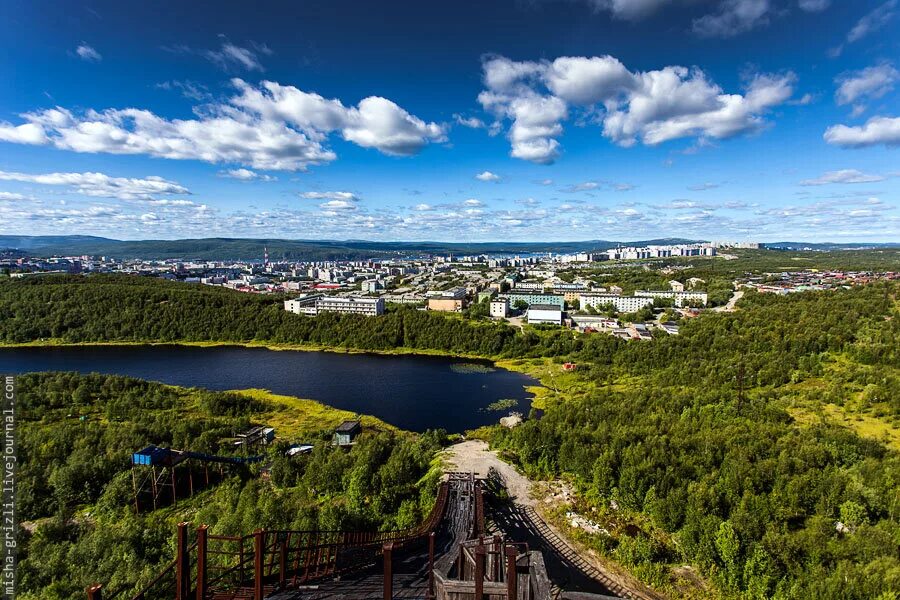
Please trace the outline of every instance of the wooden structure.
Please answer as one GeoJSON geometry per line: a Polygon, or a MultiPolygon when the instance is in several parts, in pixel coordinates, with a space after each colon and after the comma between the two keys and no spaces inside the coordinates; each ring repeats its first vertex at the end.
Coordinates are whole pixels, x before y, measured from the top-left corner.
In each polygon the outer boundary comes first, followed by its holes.
{"type": "MultiPolygon", "coordinates": [[[[484,503],[481,483],[470,473],[451,473],[449,480],[441,484],[435,503],[427,519],[416,527],[404,530],[381,532],[258,530],[243,536],[211,535],[204,524],[192,532],[188,522],[177,525],[175,558],[136,596],[123,595],[121,590],[108,596],[105,600],[144,600],[148,598],[173,598],[177,600],[254,600],[294,598],[297,590],[346,585],[342,580],[360,572],[374,573],[385,600],[394,599],[394,585],[398,575],[395,568],[403,562],[418,562],[423,595],[434,600],[550,600],[549,582],[540,552],[529,551],[527,545],[511,543],[499,536],[484,538],[484,503]]],[[[96,585],[87,590],[88,600],[104,600],[102,586],[96,585]]],[[[351,592],[345,598],[361,597],[351,592]]]]}
{"type": "Polygon", "coordinates": [[[333,444],[339,446],[348,446],[354,444],[356,437],[362,432],[362,427],[359,420],[349,420],[341,423],[335,430],[333,440],[333,444]]]}

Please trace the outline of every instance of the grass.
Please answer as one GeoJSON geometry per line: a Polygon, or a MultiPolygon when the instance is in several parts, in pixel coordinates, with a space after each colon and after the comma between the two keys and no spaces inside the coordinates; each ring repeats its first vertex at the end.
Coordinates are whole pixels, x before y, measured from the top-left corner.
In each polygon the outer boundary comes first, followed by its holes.
{"type": "Polygon", "coordinates": [[[831,403],[814,406],[792,406],[787,408],[787,412],[794,418],[798,426],[805,427],[819,423],[825,423],[849,428],[861,437],[878,441],[895,450],[900,452],[900,430],[892,425],[877,417],[849,409],[831,403]]]}
{"type": "Polygon", "coordinates": [[[268,426],[274,427],[278,436],[301,440],[326,430],[331,430],[343,421],[359,418],[365,428],[398,431],[397,428],[373,416],[363,415],[331,407],[313,400],[274,394],[266,390],[258,389],[243,389],[230,392],[265,402],[272,409],[265,412],[254,414],[254,418],[264,421],[268,426]]]}

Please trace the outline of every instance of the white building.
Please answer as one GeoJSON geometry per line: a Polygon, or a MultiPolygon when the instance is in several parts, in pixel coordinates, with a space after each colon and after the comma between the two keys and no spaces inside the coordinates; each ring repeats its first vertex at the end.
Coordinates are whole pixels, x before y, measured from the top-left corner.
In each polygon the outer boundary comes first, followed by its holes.
{"type": "Polygon", "coordinates": [[[670,280],[669,283],[671,290],[675,292],[684,292],[684,284],[676,280],[670,280]]]}
{"type": "Polygon", "coordinates": [[[353,298],[329,296],[331,297],[323,297],[316,301],[316,309],[317,313],[326,312],[336,312],[344,314],[361,314],[367,316],[375,316],[384,314],[384,300],[381,298],[353,298]]]}
{"type": "Polygon", "coordinates": [[[490,303],[490,317],[505,318],[509,315],[509,300],[506,298],[501,298],[499,299],[492,299],[490,303]]]}
{"type": "Polygon", "coordinates": [[[293,313],[314,316],[322,312],[336,312],[346,314],[361,314],[367,316],[376,316],[384,313],[384,300],[380,298],[358,298],[327,296],[320,294],[311,294],[283,302],[286,310],[293,313]]]}
{"type": "Polygon", "coordinates": [[[316,305],[316,301],[324,296],[321,294],[308,294],[284,302],[285,310],[296,314],[302,314],[314,316],[317,314],[316,305]]]}
{"type": "Polygon", "coordinates": [[[373,293],[380,290],[384,290],[384,285],[381,281],[373,279],[362,281],[361,287],[362,291],[366,293],[373,293]]]}
{"type": "Polygon", "coordinates": [[[675,306],[680,307],[687,303],[700,303],[705,306],[708,300],[708,296],[706,292],[688,291],[635,291],[635,297],[656,298],[672,298],[675,302],[675,306]]]}
{"type": "Polygon", "coordinates": [[[549,305],[535,304],[530,306],[527,312],[527,320],[529,324],[547,324],[562,325],[562,311],[557,305],[549,305]]]}
{"type": "Polygon", "coordinates": [[[612,304],[615,308],[617,312],[626,313],[633,313],[645,307],[653,304],[653,297],[622,296],[614,294],[581,294],[580,299],[581,307],[585,308],[589,306],[595,309],[599,309],[607,305],[612,304]]]}

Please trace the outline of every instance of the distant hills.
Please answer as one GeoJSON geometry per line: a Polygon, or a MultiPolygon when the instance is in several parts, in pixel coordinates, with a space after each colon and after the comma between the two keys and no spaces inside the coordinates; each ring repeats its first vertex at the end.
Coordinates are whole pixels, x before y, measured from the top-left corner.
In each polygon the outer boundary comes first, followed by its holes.
{"type": "Polygon", "coordinates": [[[436,254],[518,254],[547,252],[566,253],[585,251],[601,251],[621,245],[637,245],[693,243],[697,240],[670,238],[622,242],[599,240],[571,242],[510,242],[454,243],[426,241],[422,242],[380,242],[360,240],[306,240],[219,238],[126,241],[90,236],[0,236],[0,249],[13,249],[37,256],[105,256],[121,259],[245,260],[262,259],[264,248],[268,249],[270,260],[355,260],[396,256],[436,254]]]}
{"type": "Polygon", "coordinates": [[[762,244],[766,249],[800,251],[806,250],[821,251],[846,250],[857,250],[887,248],[895,248],[900,247],[900,243],[831,243],[789,242],[776,242],[762,244]]]}

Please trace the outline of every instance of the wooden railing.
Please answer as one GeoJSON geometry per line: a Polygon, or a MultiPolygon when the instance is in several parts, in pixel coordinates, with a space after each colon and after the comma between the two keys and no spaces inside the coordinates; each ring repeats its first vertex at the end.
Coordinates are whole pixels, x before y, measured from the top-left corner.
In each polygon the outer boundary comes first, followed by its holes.
{"type": "Polygon", "coordinates": [[[376,563],[382,556],[388,569],[391,553],[414,543],[428,543],[433,557],[433,533],[438,529],[446,511],[449,492],[447,483],[442,483],[429,516],[418,526],[401,530],[381,532],[259,530],[245,536],[227,536],[210,534],[206,525],[198,526],[194,542],[189,541],[189,523],[179,523],[177,531],[175,560],[164,567],[157,576],[136,595],[126,596],[123,589],[104,597],[102,585],[96,585],[87,590],[88,600],[154,600],[159,599],[204,600],[225,595],[260,600],[273,591],[287,589],[360,569],[376,563]]]}

